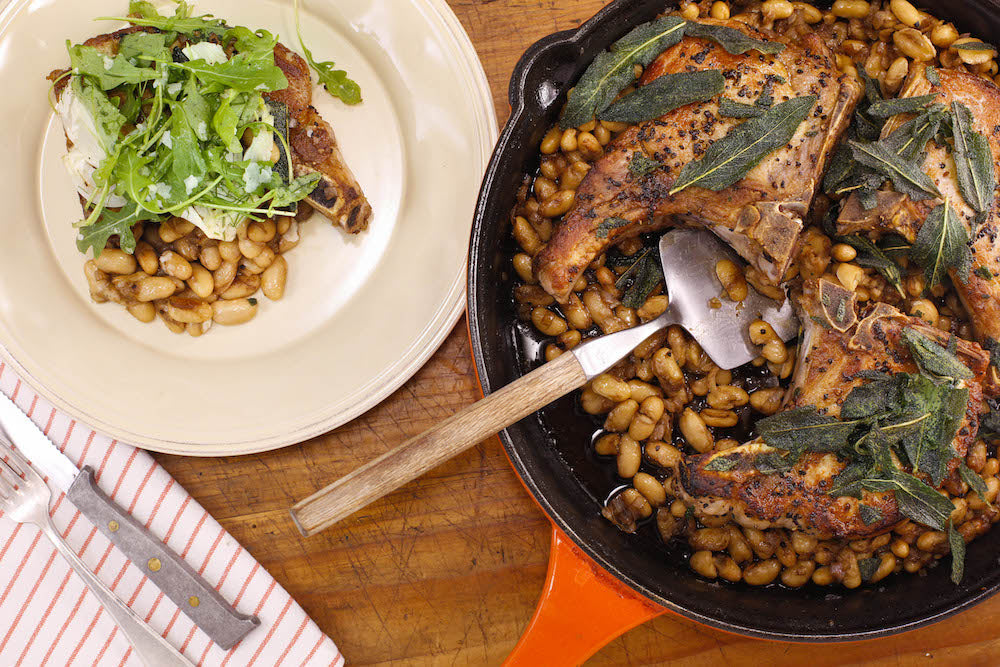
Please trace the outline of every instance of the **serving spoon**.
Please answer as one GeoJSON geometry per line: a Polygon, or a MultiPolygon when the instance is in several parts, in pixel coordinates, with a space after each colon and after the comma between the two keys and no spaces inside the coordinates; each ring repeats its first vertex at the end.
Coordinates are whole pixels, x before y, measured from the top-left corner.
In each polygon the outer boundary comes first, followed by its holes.
{"type": "Polygon", "coordinates": [[[749,324],[758,319],[766,320],[784,342],[798,333],[798,322],[787,298],[780,304],[748,286],[748,295],[741,303],[718,297],[723,289],[714,269],[721,259],[740,261],[732,249],[706,230],[678,229],[663,234],[658,245],[669,305],[660,316],[642,325],[593,339],[568,351],[304,499],[291,508],[292,518],[303,535],[310,536],[350,515],[483,440],[585,384],[614,365],[654,333],[676,323],[688,331],[717,366],[727,370],[740,366],[759,356],[758,348],[749,340],[749,324]]]}

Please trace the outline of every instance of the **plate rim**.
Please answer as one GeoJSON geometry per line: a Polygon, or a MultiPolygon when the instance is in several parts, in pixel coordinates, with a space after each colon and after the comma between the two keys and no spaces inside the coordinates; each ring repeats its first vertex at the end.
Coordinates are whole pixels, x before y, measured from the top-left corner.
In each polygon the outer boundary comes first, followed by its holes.
{"type": "MultiPolygon", "coordinates": [[[[452,331],[466,309],[467,255],[450,282],[450,288],[435,312],[410,344],[383,371],[355,389],[360,399],[344,409],[300,426],[291,433],[219,444],[209,444],[149,437],[115,425],[78,408],[40,382],[7,348],[0,344],[0,361],[7,365],[53,406],[98,431],[120,441],[148,451],[193,457],[217,457],[261,453],[294,445],[331,431],[355,419],[376,406],[410,379],[439,348],[452,331]],[[373,384],[377,385],[371,392],[365,389],[373,384]]],[[[473,103],[473,113],[479,117],[478,129],[484,136],[480,137],[484,172],[488,163],[499,132],[493,93],[477,50],[468,33],[446,0],[410,0],[416,7],[431,11],[443,30],[438,34],[450,40],[461,57],[455,63],[464,71],[473,103]]],[[[12,18],[16,9],[26,1],[8,0],[0,4],[0,31],[12,18]]],[[[470,231],[475,212],[474,206],[469,218],[470,231]]]]}

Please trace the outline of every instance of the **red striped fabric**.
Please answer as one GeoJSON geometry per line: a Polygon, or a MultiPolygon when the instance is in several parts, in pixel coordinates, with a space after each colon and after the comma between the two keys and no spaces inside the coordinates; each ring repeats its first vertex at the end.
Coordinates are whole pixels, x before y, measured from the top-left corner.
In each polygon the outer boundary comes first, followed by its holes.
{"type": "MultiPolygon", "coordinates": [[[[78,466],[91,465],[102,488],[158,537],[179,553],[240,611],[258,614],[262,625],[228,653],[216,646],[169,600],[55,489],[50,511],[57,528],[84,562],[143,618],[195,664],[211,666],[234,665],[342,665],[344,660],[337,648],[269,574],[146,453],[102,435],[58,411],[0,361],[0,391],[13,399],[78,466]]],[[[0,517],[0,634],[0,665],[137,666],[141,664],[107,613],[37,530],[0,517]]]]}

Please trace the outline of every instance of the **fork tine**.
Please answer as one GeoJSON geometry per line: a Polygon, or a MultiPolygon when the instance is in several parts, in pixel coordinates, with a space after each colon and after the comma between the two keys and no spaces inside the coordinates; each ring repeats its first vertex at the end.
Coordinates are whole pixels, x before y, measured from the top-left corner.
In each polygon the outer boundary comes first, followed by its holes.
{"type": "Polygon", "coordinates": [[[7,457],[6,462],[11,469],[20,476],[26,478],[32,470],[29,462],[11,442],[4,437],[0,436],[0,459],[7,457]]]}

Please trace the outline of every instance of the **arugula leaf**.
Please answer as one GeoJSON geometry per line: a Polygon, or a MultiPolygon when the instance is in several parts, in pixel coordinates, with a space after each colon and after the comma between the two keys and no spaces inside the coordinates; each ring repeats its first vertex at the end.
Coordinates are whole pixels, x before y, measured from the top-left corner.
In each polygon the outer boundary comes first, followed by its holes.
{"type": "Polygon", "coordinates": [[[849,140],[855,160],[890,179],[897,191],[908,195],[915,201],[936,197],[941,195],[933,182],[915,161],[903,159],[899,154],[891,151],[885,146],[879,143],[866,143],[849,140]]]}
{"type": "Polygon", "coordinates": [[[309,48],[305,45],[301,32],[299,16],[299,0],[295,0],[294,6],[296,30],[299,43],[310,66],[317,74],[319,82],[326,89],[328,93],[349,105],[356,105],[362,101],[360,86],[348,76],[345,70],[335,69],[335,63],[331,61],[317,62],[309,48]]]}
{"type": "Polygon", "coordinates": [[[887,118],[900,113],[913,113],[918,112],[931,103],[938,96],[937,92],[925,95],[910,97],[904,97],[885,100],[880,100],[871,104],[865,112],[867,115],[878,118],[887,118]]]}
{"type": "Polygon", "coordinates": [[[647,156],[644,152],[638,150],[633,153],[628,166],[629,171],[632,176],[636,178],[641,178],[658,169],[661,167],[660,163],[653,159],[647,156]]]}
{"type": "Polygon", "coordinates": [[[900,295],[904,294],[902,284],[902,268],[880,248],[870,240],[855,234],[843,237],[838,237],[838,240],[851,246],[858,252],[854,261],[860,266],[877,270],[897,291],[900,295]]]}
{"type": "Polygon", "coordinates": [[[814,406],[805,406],[778,413],[760,420],[755,425],[762,439],[770,446],[791,451],[832,452],[845,447],[857,425],[858,421],[843,421],[831,416],[820,414],[814,406]]]}
{"type": "Polygon", "coordinates": [[[943,281],[949,269],[954,270],[961,282],[968,282],[972,261],[968,233],[950,204],[945,202],[932,209],[919,231],[911,248],[911,256],[919,265],[924,267],[928,290],[943,281]]]}
{"type": "Polygon", "coordinates": [[[966,554],[966,544],[964,539],[960,533],[955,529],[953,522],[949,521],[948,528],[948,535],[950,548],[952,557],[951,580],[956,585],[960,583],[964,576],[964,569],[966,554]]]}
{"type": "Polygon", "coordinates": [[[172,63],[173,67],[182,69],[193,74],[204,84],[215,91],[232,90],[239,92],[262,92],[282,90],[288,87],[288,81],[280,67],[275,64],[272,56],[269,60],[265,58],[255,58],[250,54],[237,54],[225,62],[211,65],[200,59],[179,63],[172,63]]]}
{"type": "Polygon", "coordinates": [[[955,150],[953,154],[956,166],[956,175],[963,199],[978,213],[977,219],[980,223],[992,208],[997,184],[992,152],[986,137],[972,128],[972,113],[966,105],[958,101],[953,101],[951,107],[953,116],[954,130],[953,134],[955,150]]]}
{"type": "Polygon", "coordinates": [[[723,137],[711,143],[701,158],[687,163],[682,169],[669,192],[670,196],[692,185],[715,191],[721,190],[740,180],[769,153],[787,144],[795,134],[799,126],[813,108],[817,98],[811,95],[791,99],[770,108],[759,117],[750,119],[738,125],[723,137]]]}
{"type": "Polygon", "coordinates": [[[720,72],[714,69],[673,74],[664,74],[648,84],[640,87],[634,92],[622,98],[597,115],[602,120],[629,123],[637,123],[658,118],[671,111],[685,105],[710,99],[723,91],[725,80],[720,72]]]}
{"type": "Polygon", "coordinates": [[[156,219],[156,215],[139,207],[133,202],[129,201],[121,210],[104,209],[99,220],[92,224],[82,227],[77,238],[77,246],[80,252],[86,253],[88,249],[92,249],[95,259],[102,253],[109,239],[116,234],[119,238],[120,249],[130,254],[135,251],[136,241],[132,233],[132,225],[138,222],[156,219]]]}
{"type": "Polygon", "coordinates": [[[67,49],[69,53],[71,66],[75,72],[85,76],[91,77],[97,81],[103,90],[110,90],[124,84],[137,84],[144,81],[149,81],[159,78],[160,74],[156,70],[144,67],[140,68],[130,63],[120,54],[112,58],[104,55],[94,47],[81,45],[73,45],[67,40],[67,49]]]}
{"type": "Polygon", "coordinates": [[[169,59],[169,51],[165,37],[163,33],[136,32],[123,36],[119,43],[118,55],[126,61],[133,59],[148,61],[160,61],[169,59]]]}
{"type": "Polygon", "coordinates": [[[607,238],[611,230],[633,224],[629,221],[618,217],[609,217],[599,224],[595,231],[595,236],[598,238],[607,238]]]}
{"type": "Polygon", "coordinates": [[[973,372],[959,360],[957,356],[933,340],[912,327],[908,327],[903,330],[902,335],[903,340],[921,371],[936,377],[956,380],[973,378],[973,372]]]}
{"type": "Polygon", "coordinates": [[[728,53],[736,55],[742,54],[748,51],[755,50],[762,54],[777,54],[784,50],[784,44],[778,42],[764,41],[750,37],[738,29],[712,24],[689,21],[685,29],[685,35],[708,39],[721,45],[728,53]]]}
{"type": "Polygon", "coordinates": [[[608,107],[620,91],[635,81],[634,65],[638,63],[645,66],[652,62],[663,50],[681,41],[688,23],[679,17],[663,17],[649,23],[642,24],[614,43],[609,50],[599,54],[586,69],[571,94],[559,125],[565,129],[579,126],[593,119],[595,115],[608,107]]]}

